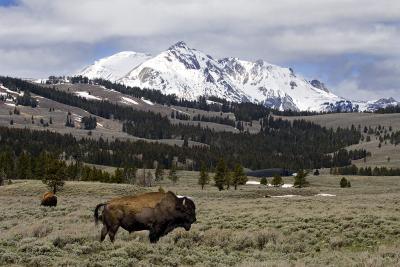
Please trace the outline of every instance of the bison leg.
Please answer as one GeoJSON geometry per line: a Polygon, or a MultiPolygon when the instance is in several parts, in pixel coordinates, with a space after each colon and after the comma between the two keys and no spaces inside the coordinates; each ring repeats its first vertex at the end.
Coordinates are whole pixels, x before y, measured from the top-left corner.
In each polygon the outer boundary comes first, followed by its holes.
{"type": "Polygon", "coordinates": [[[151,243],[155,243],[159,240],[161,236],[160,232],[156,231],[158,230],[152,229],[151,228],[149,235],[149,239],[151,243]]]}
{"type": "Polygon", "coordinates": [[[101,242],[104,241],[105,238],[108,232],[108,229],[106,225],[103,225],[103,227],[101,231],[101,240],[100,240],[101,242]]]}
{"type": "Polygon", "coordinates": [[[114,242],[116,233],[118,231],[119,225],[115,225],[117,226],[113,226],[109,229],[108,234],[112,243],[114,242]]]}

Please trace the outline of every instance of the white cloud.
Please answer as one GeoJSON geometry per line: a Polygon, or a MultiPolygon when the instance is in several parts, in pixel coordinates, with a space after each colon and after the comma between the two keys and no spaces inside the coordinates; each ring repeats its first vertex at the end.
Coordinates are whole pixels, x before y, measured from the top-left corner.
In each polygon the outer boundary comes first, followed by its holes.
{"type": "MultiPolygon", "coordinates": [[[[302,0],[251,0],[112,0],[20,0],[19,5],[0,9],[0,74],[31,76],[45,76],[56,73],[68,74],[91,61],[99,43],[109,43],[116,49],[156,53],[163,50],[176,41],[185,40],[192,46],[218,57],[233,56],[254,60],[260,58],[279,64],[289,64],[294,61],[314,62],[320,64],[330,58],[339,57],[348,54],[358,54],[367,57],[379,57],[374,69],[363,66],[353,66],[349,71],[362,67],[361,74],[370,73],[366,70],[379,71],[381,76],[372,84],[385,86],[389,90],[400,90],[398,83],[387,81],[399,81],[393,76],[399,74],[392,69],[394,63],[385,69],[381,70],[378,63],[400,58],[400,4],[398,0],[302,0]]],[[[352,77],[360,86],[372,90],[362,82],[368,77],[352,77]]],[[[338,88],[344,88],[350,78],[344,76],[338,88]]],[[[346,68],[339,64],[336,68],[346,68]]]]}

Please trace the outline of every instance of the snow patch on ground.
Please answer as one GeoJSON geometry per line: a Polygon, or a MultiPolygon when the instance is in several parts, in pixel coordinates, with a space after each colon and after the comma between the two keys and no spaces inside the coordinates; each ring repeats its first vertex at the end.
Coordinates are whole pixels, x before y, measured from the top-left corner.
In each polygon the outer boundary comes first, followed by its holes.
{"type": "Polygon", "coordinates": [[[152,106],[155,104],[153,103],[149,100],[146,99],[142,97],[141,100],[145,103],[152,106]]]}
{"type": "Polygon", "coordinates": [[[288,198],[297,197],[301,195],[281,195],[279,196],[270,196],[273,198],[288,198]]]}
{"type": "Polygon", "coordinates": [[[184,112],[180,110],[174,108],[170,108],[173,110],[183,114],[191,116],[190,115],[190,114],[186,112],[184,112]]]}
{"type": "Polygon", "coordinates": [[[209,100],[206,100],[206,103],[209,105],[215,104],[223,106],[222,105],[222,103],[217,102],[209,100]]]}
{"type": "Polygon", "coordinates": [[[102,127],[104,128],[103,124],[97,123],[97,126],[102,127]]]}
{"type": "Polygon", "coordinates": [[[13,107],[17,106],[16,105],[12,103],[4,103],[7,105],[13,107]]]}
{"type": "Polygon", "coordinates": [[[75,91],[77,92],[73,92],[77,95],[83,98],[91,100],[102,100],[101,98],[94,96],[90,94],[88,93],[90,92],[84,91],[75,91]]]}
{"type": "MultiPolygon", "coordinates": [[[[246,185],[260,185],[260,182],[258,181],[248,181],[247,180],[246,185]]],[[[279,187],[283,188],[292,188],[293,186],[293,184],[283,184],[283,185],[279,187]]],[[[265,185],[267,186],[270,187],[274,187],[270,184],[265,185]]]]}
{"type": "Polygon", "coordinates": [[[81,123],[81,120],[83,117],[77,114],[73,113],[73,115],[72,113],[74,121],[79,122],[77,123],[81,123]]]}
{"type": "Polygon", "coordinates": [[[260,182],[256,181],[248,181],[247,180],[246,185],[260,185],[260,182]]]}
{"type": "Polygon", "coordinates": [[[324,193],[320,193],[315,196],[329,197],[335,197],[336,195],[324,193]]]}
{"type": "Polygon", "coordinates": [[[116,92],[117,94],[117,91],[113,89],[109,89],[104,86],[99,85],[99,87],[106,91],[112,92],[116,92]]]}
{"type": "Polygon", "coordinates": [[[8,93],[13,95],[17,94],[15,95],[23,96],[24,92],[23,94],[23,91],[19,91],[21,92],[19,93],[15,91],[10,90],[7,88],[3,86],[0,86],[0,88],[4,90],[8,93]]]}
{"type": "Polygon", "coordinates": [[[132,99],[127,97],[121,97],[122,101],[121,102],[125,104],[130,104],[139,105],[139,103],[132,99]]]}

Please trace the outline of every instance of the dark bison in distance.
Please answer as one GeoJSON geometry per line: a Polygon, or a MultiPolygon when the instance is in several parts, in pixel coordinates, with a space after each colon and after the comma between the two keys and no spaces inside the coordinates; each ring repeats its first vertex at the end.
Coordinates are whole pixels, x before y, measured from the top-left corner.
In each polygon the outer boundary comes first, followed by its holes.
{"type": "Polygon", "coordinates": [[[53,207],[57,206],[57,198],[52,192],[48,192],[43,195],[41,203],[42,206],[48,206],[50,207],[55,206],[53,207]]]}
{"type": "Polygon", "coordinates": [[[103,207],[101,218],[103,225],[101,232],[101,241],[103,241],[108,233],[111,242],[114,242],[116,233],[120,227],[130,232],[145,230],[150,230],[149,236],[150,242],[154,243],[158,241],[160,237],[164,236],[173,230],[178,227],[182,227],[187,231],[191,229],[191,224],[196,221],[195,206],[194,202],[190,199],[186,197],[177,197],[173,192],[154,192],[152,193],[146,193],[141,195],[117,198],[112,199],[106,203],[97,205],[94,212],[96,225],[99,219],[99,209],[103,207]]]}

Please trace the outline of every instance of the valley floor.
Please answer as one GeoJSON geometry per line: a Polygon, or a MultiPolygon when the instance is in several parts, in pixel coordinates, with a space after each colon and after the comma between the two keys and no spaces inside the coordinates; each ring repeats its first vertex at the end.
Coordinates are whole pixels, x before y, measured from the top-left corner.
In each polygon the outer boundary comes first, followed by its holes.
{"type": "MultiPolygon", "coordinates": [[[[12,184],[0,187],[0,265],[29,266],[148,266],[153,265],[158,266],[233,266],[400,266],[400,177],[348,177],[353,187],[345,189],[338,188],[340,177],[327,175],[308,177],[312,185],[305,189],[281,188],[268,188],[258,185],[241,186],[238,191],[232,190],[219,192],[211,185],[202,190],[197,184],[197,172],[178,172],[180,181],[175,185],[167,181],[161,182],[161,186],[178,194],[192,196],[197,206],[197,222],[188,233],[180,228],[163,238],[156,244],[150,244],[147,238],[147,232],[129,234],[120,228],[114,245],[109,240],[99,243],[100,226],[96,227],[93,221],[93,210],[96,205],[116,196],[133,194],[144,191],[157,191],[159,185],[145,189],[130,185],[124,185],[78,182],[67,182],[63,191],[58,194],[59,204],[56,208],[39,207],[40,198],[47,188],[39,181],[16,181],[12,184]],[[300,195],[295,197],[265,198],[265,196],[300,195]],[[330,194],[335,196],[314,196],[319,193],[330,194]]],[[[285,178],[285,183],[293,183],[293,178],[285,178]]]]}

